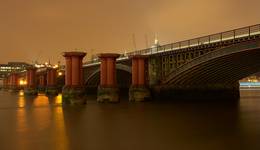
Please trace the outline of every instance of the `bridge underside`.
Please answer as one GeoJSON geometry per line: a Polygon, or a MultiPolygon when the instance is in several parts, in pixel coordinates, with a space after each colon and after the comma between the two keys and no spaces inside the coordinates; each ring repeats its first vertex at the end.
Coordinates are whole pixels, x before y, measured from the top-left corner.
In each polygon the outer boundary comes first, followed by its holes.
{"type": "Polygon", "coordinates": [[[193,61],[199,61],[196,63],[192,63],[184,65],[185,69],[169,76],[169,78],[160,86],[155,87],[154,90],[161,95],[182,98],[192,98],[196,97],[203,98],[203,97],[208,98],[239,98],[239,86],[238,81],[241,79],[260,71],[260,48],[256,48],[260,45],[258,41],[247,44],[248,43],[226,48],[223,50],[230,51],[217,57],[209,57],[209,55],[216,56],[218,52],[212,52],[212,54],[207,54],[198,59],[193,61]],[[243,50],[235,52],[231,50],[239,47],[244,48],[243,50]]]}
{"type": "Polygon", "coordinates": [[[236,53],[217,58],[206,62],[192,68],[180,74],[174,78],[171,82],[171,84],[178,85],[194,85],[217,84],[223,84],[228,85],[236,83],[239,80],[243,78],[258,72],[260,71],[260,49],[255,49],[257,50],[243,51],[245,52],[236,53]]]}
{"type": "MultiPolygon", "coordinates": [[[[117,70],[116,72],[117,84],[118,88],[122,90],[125,89],[126,89],[127,92],[129,87],[130,87],[131,83],[131,75],[132,77],[131,73],[123,70],[117,70]]],[[[93,76],[86,81],[85,86],[87,90],[85,91],[88,93],[96,93],[98,86],[100,83],[100,71],[97,71],[93,76]]]]}

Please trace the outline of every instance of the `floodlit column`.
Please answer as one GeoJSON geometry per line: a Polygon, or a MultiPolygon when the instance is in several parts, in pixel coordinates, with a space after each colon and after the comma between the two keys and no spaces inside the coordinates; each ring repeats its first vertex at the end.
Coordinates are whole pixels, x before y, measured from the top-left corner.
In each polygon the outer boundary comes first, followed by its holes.
{"type": "Polygon", "coordinates": [[[146,86],[145,77],[145,66],[147,65],[145,65],[147,57],[148,56],[140,55],[135,55],[133,56],[132,57],[132,84],[130,88],[129,89],[129,101],[144,101],[150,99],[150,92],[146,86]]]}
{"type": "Polygon", "coordinates": [[[55,86],[56,79],[57,73],[56,69],[50,68],[48,68],[47,71],[47,86],[55,86]]]}
{"type": "Polygon", "coordinates": [[[80,62],[79,63],[80,59],[79,61],[80,58],[77,56],[72,56],[72,81],[71,85],[74,86],[80,86],[80,70],[81,66],[79,66],[80,62]]]}
{"type": "Polygon", "coordinates": [[[65,57],[66,63],[66,69],[65,76],[66,82],[65,80],[65,85],[62,92],[63,94],[64,103],[79,104],[84,104],[86,101],[83,95],[84,95],[83,80],[83,65],[82,61],[83,59],[86,55],[86,53],[82,52],[65,52],[63,56],[65,57]]]}
{"type": "Polygon", "coordinates": [[[38,93],[37,89],[36,88],[36,68],[32,67],[28,67],[30,68],[27,68],[26,77],[27,81],[27,85],[24,91],[25,94],[28,95],[37,95],[38,93]]]}
{"type": "Polygon", "coordinates": [[[107,81],[106,85],[109,87],[114,87],[116,86],[115,73],[115,69],[116,71],[115,66],[115,58],[111,57],[113,58],[107,58],[107,71],[106,75],[107,77],[107,81]]]}
{"type": "Polygon", "coordinates": [[[27,70],[26,75],[27,87],[29,84],[31,79],[30,78],[30,74],[29,70],[27,70]]]}
{"type": "Polygon", "coordinates": [[[99,57],[101,61],[100,70],[100,84],[98,88],[98,96],[97,101],[100,102],[106,102],[104,101],[113,102],[117,102],[119,101],[117,84],[116,77],[116,57],[117,59],[120,55],[119,54],[111,53],[102,53],[97,56],[99,57]]]}
{"type": "Polygon", "coordinates": [[[145,65],[145,64],[144,60],[145,62],[144,58],[139,58],[138,61],[138,85],[140,86],[144,86],[145,84],[145,69],[144,71],[145,65]]]}
{"type": "Polygon", "coordinates": [[[80,86],[83,86],[84,82],[83,68],[83,64],[82,59],[84,58],[80,57],[79,60],[79,70],[80,70],[79,74],[80,82],[80,86]]]}
{"type": "Polygon", "coordinates": [[[48,68],[47,71],[47,79],[46,92],[45,90],[46,95],[50,96],[57,95],[58,95],[58,88],[56,86],[57,70],[54,68],[48,68]]]}
{"type": "Polygon", "coordinates": [[[19,87],[18,78],[18,74],[14,73],[11,73],[9,76],[9,89],[12,93],[13,92],[17,91],[19,87]]]}
{"type": "Polygon", "coordinates": [[[70,56],[64,56],[66,61],[65,76],[65,86],[71,86],[72,78],[71,80],[72,74],[72,60],[70,56]]]}
{"type": "Polygon", "coordinates": [[[39,86],[38,84],[38,92],[44,92],[45,90],[45,85],[46,87],[45,80],[45,74],[43,73],[41,73],[38,77],[39,84],[38,82],[39,86]]]}
{"type": "Polygon", "coordinates": [[[7,78],[4,78],[3,81],[3,88],[5,89],[7,86],[7,78]]]}
{"type": "Polygon", "coordinates": [[[11,76],[9,74],[8,79],[8,89],[11,85],[11,76]]]}
{"type": "Polygon", "coordinates": [[[133,86],[137,86],[138,84],[138,59],[134,58],[132,58],[132,84],[133,86]]]}
{"type": "Polygon", "coordinates": [[[105,58],[101,58],[100,73],[100,85],[103,86],[101,87],[106,86],[107,82],[107,59],[105,58]]]}
{"type": "Polygon", "coordinates": [[[44,87],[45,85],[45,81],[44,83],[45,79],[44,75],[40,75],[39,78],[39,83],[41,87],[44,87]]]}

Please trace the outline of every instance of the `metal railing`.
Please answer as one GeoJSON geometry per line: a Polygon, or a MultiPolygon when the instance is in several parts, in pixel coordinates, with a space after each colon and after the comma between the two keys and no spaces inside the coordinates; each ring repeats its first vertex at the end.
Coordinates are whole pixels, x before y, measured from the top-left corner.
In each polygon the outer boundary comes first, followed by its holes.
{"type": "MultiPolygon", "coordinates": [[[[136,55],[138,54],[145,55],[149,55],[164,52],[176,50],[193,47],[215,43],[228,41],[230,40],[234,40],[257,35],[260,35],[260,24],[256,24],[258,25],[254,25],[236,29],[219,33],[213,34],[206,36],[201,37],[192,39],[164,45],[136,51],[130,52],[123,54],[120,55],[119,60],[122,59],[128,58],[128,56],[136,55]]],[[[94,61],[90,61],[84,64],[91,63],[95,63],[100,61],[98,59],[94,61]]]]}

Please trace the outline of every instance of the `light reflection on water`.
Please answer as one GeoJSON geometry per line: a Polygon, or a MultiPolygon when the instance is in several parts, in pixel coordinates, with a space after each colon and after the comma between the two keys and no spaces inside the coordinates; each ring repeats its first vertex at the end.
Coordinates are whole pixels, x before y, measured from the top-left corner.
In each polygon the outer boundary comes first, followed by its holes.
{"type": "Polygon", "coordinates": [[[259,141],[260,137],[260,91],[249,91],[243,90],[240,102],[189,102],[185,103],[179,102],[175,103],[169,102],[128,103],[124,102],[117,104],[99,104],[94,101],[90,102],[85,106],[62,106],[62,96],[50,97],[43,95],[39,95],[35,97],[27,97],[21,93],[13,94],[0,92],[0,140],[0,149],[20,149],[25,150],[46,149],[50,150],[85,149],[95,150],[96,149],[111,149],[115,150],[120,149],[138,149],[142,150],[147,149],[151,150],[166,149],[208,149],[212,150],[227,149],[260,149],[259,141]]]}
{"type": "Polygon", "coordinates": [[[37,107],[42,106],[48,106],[49,104],[50,99],[46,96],[42,94],[38,94],[38,95],[33,101],[33,105],[37,107]]]}
{"type": "Polygon", "coordinates": [[[60,104],[62,103],[62,98],[61,94],[57,96],[51,98],[44,95],[40,94],[35,97],[28,97],[24,96],[23,91],[19,91],[18,105],[20,109],[17,109],[16,114],[16,136],[15,141],[17,142],[15,148],[23,149],[27,150],[28,149],[35,149],[35,145],[31,143],[36,143],[41,142],[39,144],[43,147],[50,147],[46,149],[68,150],[68,140],[66,131],[65,127],[63,109],[60,104]],[[39,138],[38,135],[43,135],[41,136],[48,137],[49,142],[45,143],[46,141],[39,138]],[[28,100],[27,106],[34,106],[32,107],[25,107],[28,100]],[[48,106],[53,106],[51,108],[48,106]]]}
{"type": "Polygon", "coordinates": [[[18,92],[19,97],[17,103],[17,104],[19,108],[27,106],[26,105],[26,101],[28,102],[27,105],[32,105],[36,107],[40,107],[52,105],[61,105],[62,103],[62,94],[60,94],[56,96],[49,97],[43,94],[39,94],[36,96],[29,96],[29,97],[24,95],[24,92],[22,90],[18,92]]]}

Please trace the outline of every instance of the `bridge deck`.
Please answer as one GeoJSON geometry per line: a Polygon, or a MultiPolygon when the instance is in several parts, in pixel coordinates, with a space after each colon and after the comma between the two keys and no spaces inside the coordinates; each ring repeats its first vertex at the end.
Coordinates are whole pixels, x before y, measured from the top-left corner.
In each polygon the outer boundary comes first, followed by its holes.
{"type": "MultiPolygon", "coordinates": [[[[260,36],[260,24],[256,24],[258,25],[254,25],[237,29],[232,30],[214,34],[197,38],[192,39],[164,45],[150,48],[136,51],[127,53],[125,54],[121,54],[121,56],[116,60],[123,60],[128,59],[128,56],[139,54],[146,55],[150,55],[159,54],[167,52],[178,52],[187,49],[192,50],[210,46],[215,45],[229,45],[238,42],[252,39],[260,36]]],[[[86,67],[100,64],[99,60],[97,59],[95,60],[84,63],[84,67],[86,67]]]]}

